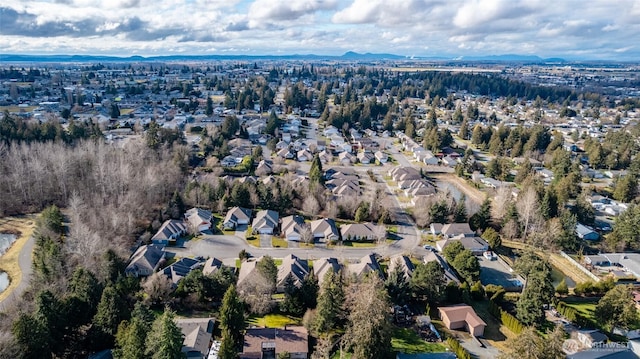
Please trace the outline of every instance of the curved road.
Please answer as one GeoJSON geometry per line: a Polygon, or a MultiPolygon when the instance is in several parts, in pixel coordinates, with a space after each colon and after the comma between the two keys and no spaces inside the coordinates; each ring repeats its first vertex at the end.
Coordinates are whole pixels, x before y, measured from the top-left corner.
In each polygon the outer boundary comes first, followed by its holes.
{"type": "Polygon", "coordinates": [[[29,287],[32,273],[32,259],[31,257],[35,243],[33,236],[30,236],[20,251],[18,258],[18,262],[21,273],[20,281],[16,287],[12,289],[12,291],[9,296],[0,302],[0,312],[10,308],[15,300],[20,297],[25,290],[29,287]]]}

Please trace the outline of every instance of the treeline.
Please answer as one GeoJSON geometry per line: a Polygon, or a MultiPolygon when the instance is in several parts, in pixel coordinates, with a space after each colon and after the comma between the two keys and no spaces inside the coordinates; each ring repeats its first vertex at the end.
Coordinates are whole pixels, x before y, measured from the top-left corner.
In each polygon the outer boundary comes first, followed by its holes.
{"type": "Polygon", "coordinates": [[[42,123],[35,121],[27,121],[20,117],[14,117],[5,112],[0,122],[0,143],[8,144],[13,141],[18,142],[45,142],[50,141],[61,142],[69,144],[79,140],[91,138],[102,138],[102,132],[97,124],[89,121],[80,121],[70,120],[67,129],[64,129],[60,123],[56,121],[46,121],[42,123]]]}

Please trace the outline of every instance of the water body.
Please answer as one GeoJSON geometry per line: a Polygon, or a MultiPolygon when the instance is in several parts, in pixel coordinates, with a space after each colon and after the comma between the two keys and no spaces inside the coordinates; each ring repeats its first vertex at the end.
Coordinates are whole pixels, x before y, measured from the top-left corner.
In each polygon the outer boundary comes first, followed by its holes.
{"type": "MultiPolygon", "coordinates": [[[[463,193],[460,190],[455,184],[438,179],[435,183],[439,191],[444,192],[450,192],[454,199],[457,201],[461,198],[463,193]]],[[[472,200],[468,198],[467,198],[467,200],[472,200]]]]}
{"type": "MultiPolygon", "coordinates": [[[[10,234],[0,234],[0,256],[4,255],[6,252],[16,240],[17,236],[10,234]]],[[[0,294],[8,287],[9,283],[9,278],[7,273],[0,271],[0,294]]]]}
{"type": "Polygon", "coordinates": [[[2,293],[9,285],[9,278],[7,273],[5,272],[0,272],[0,293],[2,293]]]}
{"type": "Polygon", "coordinates": [[[16,235],[12,234],[4,234],[0,233],[0,256],[2,256],[10,247],[16,240],[17,239],[16,235]]]}

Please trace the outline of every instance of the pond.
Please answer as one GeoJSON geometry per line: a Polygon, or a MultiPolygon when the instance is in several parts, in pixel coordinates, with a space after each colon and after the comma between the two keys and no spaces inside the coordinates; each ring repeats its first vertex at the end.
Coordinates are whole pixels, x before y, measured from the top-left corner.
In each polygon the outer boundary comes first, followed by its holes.
{"type": "Polygon", "coordinates": [[[0,256],[2,256],[10,247],[16,240],[17,239],[16,235],[12,234],[6,234],[0,233],[0,256]]]}
{"type": "Polygon", "coordinates": [[[5,272],[0,272],[0,293],[1,293],[8,287],[9,283],[9,278],[7,273],[5,272]]]}

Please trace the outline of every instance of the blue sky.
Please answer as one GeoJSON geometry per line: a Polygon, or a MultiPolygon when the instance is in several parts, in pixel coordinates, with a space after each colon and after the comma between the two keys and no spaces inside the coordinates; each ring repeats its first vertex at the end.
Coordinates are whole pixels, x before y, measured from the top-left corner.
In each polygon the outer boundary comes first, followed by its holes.
{"type": "Polygon", "coordinates": [[[305,54],[339,55],[347,51],[389,53],[411,56],[474,56],[508,54],[537,55],[543,57],[564,57],[570,59],[587,59],[640,60],[640,0],[310,0],[4,0],[0,6],[0,53],[55,54],[161,55],[184,54],[305,54]]]}

